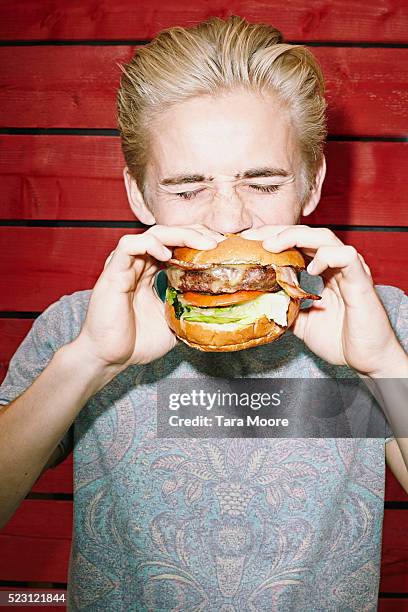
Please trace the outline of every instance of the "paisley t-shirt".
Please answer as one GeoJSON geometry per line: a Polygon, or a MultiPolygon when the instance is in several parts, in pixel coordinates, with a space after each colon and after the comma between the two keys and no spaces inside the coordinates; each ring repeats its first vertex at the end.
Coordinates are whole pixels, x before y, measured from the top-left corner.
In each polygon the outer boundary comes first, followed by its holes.
{"type": "MultiPolygon", "coordinates": [[[[375,610],[377,605],[384,493],[385,439],[315,439],[216,438],[160,439],[156,434],[157,382],[166,378],[201,377],[250,378],[291,377],[311,378],[352,376],[348,368],[332,367],[315,356],[289,331],[277,342],[237,353],[200,353],[181,343],[171,352],[147,366],[131,366],[87,402],[60,446],[68,454],[71,437],[74,450],[74,524],[69,576],[69,610],[110,611],[191,611],[252,612],[269,610],[306,612],[375,610]]],[[[48,308],[36,321],[11,362],[9,372],[0,390],[0,403],[12,401],[39,375],[57,349],[77,336],[85,316],[90,290],[63,297],[48,308]]],[[[407,338],[407,300],[401,290],[382,286],[377,290],[403,343],[407,338]]]]}

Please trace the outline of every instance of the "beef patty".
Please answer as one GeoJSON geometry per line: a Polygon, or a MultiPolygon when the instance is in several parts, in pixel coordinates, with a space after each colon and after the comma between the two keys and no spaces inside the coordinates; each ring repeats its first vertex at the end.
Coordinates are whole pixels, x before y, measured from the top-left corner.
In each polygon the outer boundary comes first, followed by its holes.
{"type": "Polygon", "coordinates": [[[185,270],[176,266],[170,266],[166,271],[170,285],[181,292],[194,291],[213,294],[226,293],[233,293],[240,290],[279,291],[280,287],[276,281],[276,276],[274,268],[269,265],[265,266],[241,264],[232,265],[214,266],[204,270],[185,270]]]}

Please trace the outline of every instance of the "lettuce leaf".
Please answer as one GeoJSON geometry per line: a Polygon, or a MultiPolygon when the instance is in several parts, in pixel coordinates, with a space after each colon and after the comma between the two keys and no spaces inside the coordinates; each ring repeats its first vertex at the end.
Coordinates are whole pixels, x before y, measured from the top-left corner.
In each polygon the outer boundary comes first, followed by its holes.
{"type": "Polygon", "coordinates": [[[176,318],[179,320],[184,312],[189,310],[190,308],[186,306],[181,304],[179,300],[179,295],[177,291],[172,287],[167,287],[166,292],[166,301],[171,305],[173,305],[175,313],[176,318]]]}
{"type": "Polygon", "coordinates": [[[182,318],[188,321],[215,324],[224,324],[235,323],[243,326],[254,322],[264,315],[269,319],[283,326],[287,326],[287,312],[290,299],[288,295],[283,291],[272,293],[266,293],[252,300],[225,307],[210,307],[202,308],[189,305],[176,290],[172,288],[167,288],[166,298],[173,306],[175,310],[175,314],[177,318],[182,318]]]}

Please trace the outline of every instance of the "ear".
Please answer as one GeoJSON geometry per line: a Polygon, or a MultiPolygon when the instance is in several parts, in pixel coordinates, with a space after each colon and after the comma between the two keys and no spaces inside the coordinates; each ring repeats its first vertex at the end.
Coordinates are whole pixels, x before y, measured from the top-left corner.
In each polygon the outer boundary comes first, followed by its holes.
{"type": "Polygon", "coordinates": [[[136,217],[143,223],[148,225],[152,225],[156,223],[155,217],[146,204],[143,196],[139,188],[135,179],[131,175],[128,167],[124,167],[123,174],[128,200],[131,208],[136,217]]]}
{"type": "Polygon", "coordinates": [[[307,216],[311,214],[316,208],[320,200],[323,183],[326,173],[326,162],[324,154],[322,160],[316,175],[316,179],[315,184],[312,189],[308,198],[304,204],[302,208],[302,215],[307,216]]]}

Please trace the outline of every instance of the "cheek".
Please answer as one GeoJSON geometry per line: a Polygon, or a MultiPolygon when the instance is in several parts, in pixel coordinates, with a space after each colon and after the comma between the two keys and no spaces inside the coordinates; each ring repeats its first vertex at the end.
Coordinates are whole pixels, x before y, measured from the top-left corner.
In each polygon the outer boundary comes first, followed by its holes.
{"type": "Polygon", "coordinates": [[[295,193],[279,196],[270,199],[268,198],[262,202],[258,202],[256,206],[251,207],[250,213],[254,220],[254,226],[269,225],[293,225],[298,223],[301,212],[301,206],[298,197],[295,193]]]}
{"type": "Polygon", "coordinates": [[[189,225],[201,222],[202,213],[194,205],[184,206],[178,203],[177,205],[157,206],[155,208],[154,214],[157,224],[172,226],[181,225],[189,225]]]}

